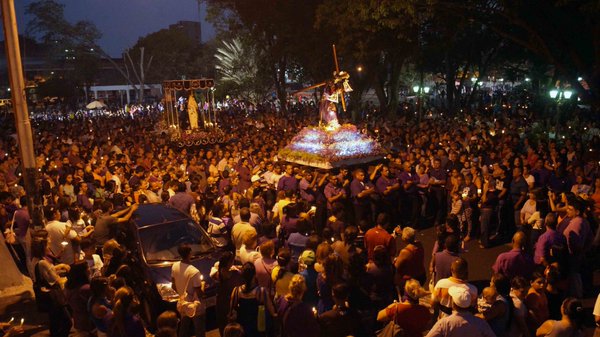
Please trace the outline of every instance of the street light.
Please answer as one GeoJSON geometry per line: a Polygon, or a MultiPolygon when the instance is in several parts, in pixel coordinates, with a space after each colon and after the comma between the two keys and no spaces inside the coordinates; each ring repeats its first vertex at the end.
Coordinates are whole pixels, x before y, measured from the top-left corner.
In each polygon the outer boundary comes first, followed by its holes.
{"type": "Polygon", "coordinates": [[[418,119],[420,123],[422,112],[422,105],[423,107],[422,100],[423,96],[429,93],[431,87],[425,86],[422,87],[418,85],[414,85],[413,88],[412,88],[417,97],[418,111],[418,119]]]}
{"type": "Polygon", "coordinates": [[[562,104],[566,101],[570,100],[573,94],[573,90],[556,88],[549,91],[549,95],[552,99],[556,101],[556,122],[555,131],[557,141],[559,138],[559,128],[561,109],[562,104]]]}

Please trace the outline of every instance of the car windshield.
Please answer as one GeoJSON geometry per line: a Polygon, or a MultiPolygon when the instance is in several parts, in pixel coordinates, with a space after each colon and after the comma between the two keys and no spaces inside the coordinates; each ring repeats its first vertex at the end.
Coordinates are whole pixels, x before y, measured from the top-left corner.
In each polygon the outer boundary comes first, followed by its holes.
{"type": "Polygon", "coordinates": [[[148,263],[155,263],[167,261],[176,261],[181,259],[177,251],[179,245],[183,243],[189,244],[192,249],[192,256],[199,256],[209,252],[214,248],[209,237],[202,232],[192,221],[179,221],[151,226],[140,229],[139,234],[141,244],[144,255],[148,263]]]}

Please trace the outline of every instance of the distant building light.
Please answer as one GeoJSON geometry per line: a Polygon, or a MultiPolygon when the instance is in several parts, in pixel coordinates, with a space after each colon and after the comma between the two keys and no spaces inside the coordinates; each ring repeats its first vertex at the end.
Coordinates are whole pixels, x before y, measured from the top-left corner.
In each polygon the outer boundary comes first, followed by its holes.
{"type": "Polygon", "coordinates": [[[577,81],[581,81],[584,79],[582,77],[578,77],[577,80],[577,81]]]}
{"type": "Polygon", "coordinates": [[[531,80],[531,79],[527,77],[528,78],[525,78],[526,83],[527,82],[530,82],[531,80]]]}

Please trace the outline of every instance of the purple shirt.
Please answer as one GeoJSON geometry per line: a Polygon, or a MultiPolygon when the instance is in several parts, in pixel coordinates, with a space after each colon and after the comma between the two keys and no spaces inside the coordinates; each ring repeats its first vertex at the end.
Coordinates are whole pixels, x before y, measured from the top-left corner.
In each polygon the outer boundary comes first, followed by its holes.
{"type": "Polygon", "coordinates": [[[546,227],[546,232],[543,233],[538,239],[535,245],[534,256],[534,261],[537,265],[542,263],[542,258],[548,257],[550,252],[551,247],[557,245],[566,245],[566,240],[564,236],[560,233],[555,230],[546,227]]]}
{"type": "Polygon", "coordinates": [[[14,216],[14,230],[16,234],[17,234],[19,238],[24,239],[28,231],[31,221],[31,219],[27,208],[22,208],[15,211],[14,216]]]}
{"type": "Polygon", "coordinates": [[[403,186],[409,182],[410,180],[413,183],[409,186],[404,188],[405,193],[412,194],[416,193],[418,188],[416,187],[419,183],[419,179],[418,175],[414,174],[410,173],[412,172],[402,171],[404,172],[401,172],[399,177],[401,181],[403,186]]]}
{"type": "Polygon", "coordinates": [[[300,190],[300,192],[301,198],[311,204],[315,201],[314,191],[313,191],[311,187],[309,190],[310,184],[307,180],[303,178],[299,183],[298,186],[300,190]]]}
{"type": "Polygon", "coordinates": [[[567,240],[569,251],[572,254],[581,253],[584,248],[588,242],[588,240],[591,236],[591,230],[588,221],[579,216],[571,219],[563,234],[567,240]]]}
{"type": "Polygon", "coordinates": [[[435,272],[435,283],[441,279],[447,278],[452,276],[451,270],[451,266],[453,262],[459,258],[459,255],[446,249],[443,250],[443,251],[435,253],[435,264],[434,268],[435,272]]]}
{"type": "Polygon", "coordinates": [[[286,191],[290,190],[295,191],[298,189],[298,182],[296,178],[291,176],[290,176],[285,175],[280,178],[277,186],[277,190],[281,190],[286,191]]]}
{"type": "Polygon", "coordinates": [[[390,193],[386,195],[384,195],[384,193],[388,187],[394,186],[398,182],[396,178],[392,178],[381,176],[377,179],[375,186],[377,193],[379,193],[382,197],[387,198],[392,198],[395,193],[393,192],[390,193]]]}
{"type": "Polygon", "coordinates": [[[359,205],[357,204],[362,204],[366,202],[368,202],[367,197],[358,198],[358,194],[359,194],[367,188],[367,185],[363,182],[360,181],[356,179],[353,179],[350,185],[351,195],[353,199],[353,203],[359,205]]]}
{"type": "Polygon", "coordinates": [[[177,192],[176,194],[172,196],[169,200],[169,205],[189,215],[191,207],[195,202],[194,198],[189,194],[185,192],[177,192]]]}
{"type": "MultiPolygon", "coordinates": [[[[336,186],[331,183],[329,183],[325,186],[324,190],[324,194],[326,198],[330,198],[335,196],[339,194],[344,189],[341,187],[336,186]]],[[[327,202],[327,209],[331,210],[332,209],[332,205],[328,200],[327,202]]]]}
{"type": "Polygon", "coordinates": [[[517,248],[510,249],[510,251],[500,254],[496,260],[492,268],[495,273],[501,273],[511,279],[516,276],[522,276],[528,280],[535,266],[531,257],[522,250],[517,248]]]}

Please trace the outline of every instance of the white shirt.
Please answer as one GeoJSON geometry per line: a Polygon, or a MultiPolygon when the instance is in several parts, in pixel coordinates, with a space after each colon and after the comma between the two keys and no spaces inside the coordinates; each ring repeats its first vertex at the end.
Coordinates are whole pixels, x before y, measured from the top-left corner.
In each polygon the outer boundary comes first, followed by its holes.
{"type": "Polygon", "coordinates": [[[77,233],[72,229],[66,232],[67,227],[67,223],[54,220],[47,223],[45,228],[48,234],[50,249],[53,254],[58,257],[61,263],[70,264],[74,264],[74,254],[73,247],[71,243],[71,240],[77,237],[77,233]],[[64,246],[62,242],[66,243],[64,246]]]}
{"type": "MultiPolygon", "coordinates": [[[[200,301],[194,288],[201,288],[202,284],[202,275],[198,269],[192,265],[180,261],[173,263],[171,276],[174,281],[174,289],[177,289],[177,293],[181,296],[185,294],[186,295],[185,300],[190,302],[196,300],[200,301]]],[[[196,316],[205,311],[205,305],[204,301],[201,301],[201,305],[197,307],[196,316]]]]}

